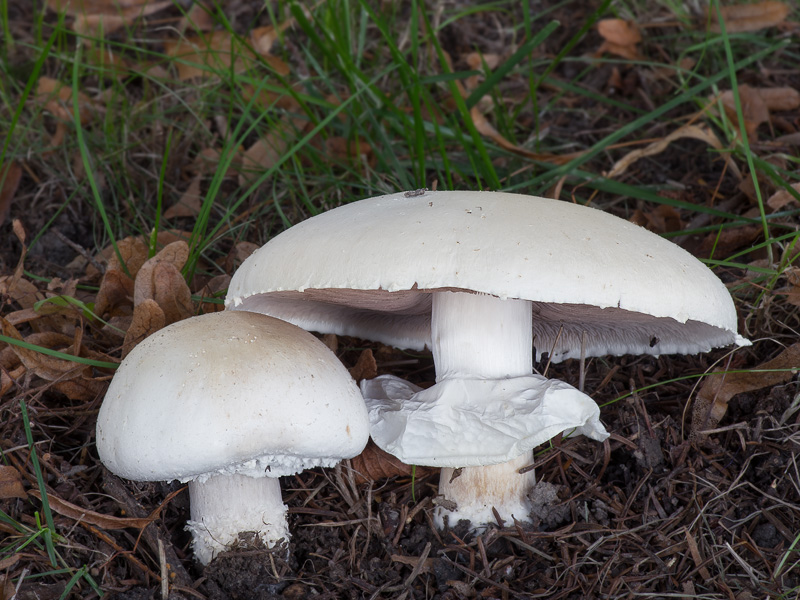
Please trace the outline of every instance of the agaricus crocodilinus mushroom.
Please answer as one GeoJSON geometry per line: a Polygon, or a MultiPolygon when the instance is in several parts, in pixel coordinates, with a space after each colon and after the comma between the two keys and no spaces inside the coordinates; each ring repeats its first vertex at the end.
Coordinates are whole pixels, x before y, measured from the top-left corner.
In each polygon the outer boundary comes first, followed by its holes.
{"type": "Polygon", "coordinates": [[[217,554],[237,541],[240,533],[253,533],[268,547],[289,536],[278,476],[293,474],[314,466],[330,466],[360,453],[368,439],[368,418],[363,399],[353,379],[333,353],[311,334],[291,324],[261,314],[225,311],[194,317],[173,324],[145,339],[123,360],[112,381],[99,412],[97,427],[97,447],[102,462],[115,474],[137,481],[188,480],[192,515],[187,527],[192,532],[195,557],[205,565],[217,554]]]}
{"type": "Polygon", "coordinates": [[[530,449],[561,431],[574,430],[599,441],[606,437],[595,402],[571,386],[532,373],[532,346],[538,359],[545,352],[554,361],[596,355],[695,353],[746,341],[737,334],[736,312],[728,291],[712,271],[680,247],[642,228],[600,210],[545,198],[497,192],[429,191],[422,193],[398,193],[354,202],[310,218],[275,237],[248,258],[233,276],[225,306],[272,315],[310,330],[355,336],[409,349],[432,349],[438,383],[424,391],[388,375],[361,384],[370,410],[371,434],[377,445],[408,463],[452,468],[472,466],[451,482],[452,469],[443,469],[439,491],[458,506],[450,521],[468,517],[475,525],[494,521],[492,507],[503,517],[529,521],[527,492],[534,481],[533,474],[518,475],[517,468],[530,462],[530,449]]]}

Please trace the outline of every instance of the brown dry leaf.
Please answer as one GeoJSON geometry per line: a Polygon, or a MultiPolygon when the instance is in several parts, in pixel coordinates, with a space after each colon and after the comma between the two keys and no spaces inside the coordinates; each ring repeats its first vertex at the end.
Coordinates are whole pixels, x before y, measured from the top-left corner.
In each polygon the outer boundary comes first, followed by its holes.
{"type": "MultiPolygon", "coordinates": [[[[615,178],[622,174],[634,163],[639,159],[661,153],[674,141],[681,138],[691,138],[703,141],[717,149],[723,149],[722,143],[710,128],[693,125],[685,125],[662,139],[652,143],[643,148],[632,151],[616,162],[612,168],[605,176],[609,178],[615,178]]],[[[741,180],[741,174],[737,166],[729,156],[725,155],[725,159],[728,163],[729,169],[741,180]]]]}
{"type": "Polygon", "coordinates": [[[763,235],[763,229],[758,225],[747,225],[734,228],[727,228],[719,232],[715,232],[707,235],[702,241],[699,246],[694,252],[698,257],[705,258],[710,257],[712,252],[717,256],[730,256],[739,250],[752,246],[753,243],[763,235]]]}
{"type": "MultiPolygon", "coordinates": [[[[498,54],[488,53],[471,52],[464,59],[471,70],[483,70],[485,65],[489,70],[493,70],[500,64],[501,58],[498,54]]],[[[465,80],[464,85],[469,90],[475,89],[483,78],[483,75],[472,75],[465,80]]]]}
{"type": "Polygon", "coordinates": [[[786,298],[788,303],[796,306],[800,306],[800,267],[790,267],[784,273],[787,279],[789,286],[788,290],[786,292],[786,298]]]}
{"type": "MultiPolygon", "coordinates": [[[[750,139],[755,141],[756,137],[756,130],[761,124],[769,121],[770,115],[769,110],[762,96],[759,91],[743,83],[738,89],[742,110],[742,114],[745,120],[745,129],[750,139]]],[[[730,89],[720,95],[720,100],[729,119],[734,122],[738,122],[735,102],[733,93],[730,89]]]]}
{"type": "MultiPolygon", "coordinates": [[[[72,88],[53,78],[42,76],[38,80],[36,98],[38,102],[45,104],[45,108],[57,118],[67,122],[73,122],[73,92],[72,88]]],[[[79,115],[82,122],[86,124],[91,118],[95,109],[90,98],[82,92],[78,92],[79,115]]]]}
{"type": "Polygon", "coordinates": [[[105,391],[106,385],[103,381],[83,375],[66,380],[57,382],[53,386],[55,390],[64,395],[69,399],[74,401],[87,402],[96,399],[105,391]]]}
{"type": "Polygon", "coordinates": [[[166,319],[163,311],[155,300],[149,298],[144,300],[134,308],[133,317],[131,323],[126,332],[123,344],[122,353],[124,359],[136,345],[149,336],[166,326],[166,319]]]}
{"type": "Polygon", "coordinates": [[[671,206],[663,204],[657,206],[654,210],[646,212],[639,209],[635,210],[631,221],[650,230],[660,234],[683,230],[684,224],[677,210],[671,206]]]}
{"type": "Polygon", "coordinates": [[[349,163],[356,161],[360,162],[364,159],[368,165],[374,166],[377,160],[375,156],[372,148],[364,139],[360,137],[354,140],[349,140],[340,136],[335,136],[325,140],[325,147],[328,155],[332,160],[349,163]]]}
{"type": "MultiPolygon", "coordinates": [[[[206,298],[223,298],[225,290],[227,290],[231,280],[231,276],[227,274],[222,274],[212,278],[200,289],[199,296],[206,298]]],[[[205,314],[224,310],[224,305],[220,303],[210,302],[202,302],[199,308],[199,312],[205,314]]]]}
{"type": "MultiPolygon", "coordinates": [[[[793,202],[798,202],[786,189],[780,189],[768,198],[766,204],[775,211],[781,210],[787,205],[793,202]]],[[[796,183],[790,186],[797,192],[800,193],[800,183],[796,183]]]]}
{"type": "Polygon", "coordinates": [[[0,165],[0,226],[4,223],[17,190],[22,176],[22,169],[16,161],[11,161],[4,165],[0,165]]]}
{"type": "Polygon", "coordinates": [[[351,459],[351,466],[355,475],[356,483],[360,483],[382,479],[394,476],[409,476],[413,474],[417,477],[422,477],[434,472],[432,468],[418,466],[414,468],[382,450],[370,439],[367,445],[361,454],[351,459]]]}
{"type": "MultiPolygon", "coordinates": [[[[85,368],[85,366],[75,362],[50,356],[15,344],[9,345],[25,367],[34,374],[43,379],[50,381],[58,380],[71,371],[77,372],[85,368]]],[[[38,337],[36,341],[31,341],[32,335],[27,341],[51,349],[57,349],[69,353],[72,338],[53,332],[49,332],[49,338],[38,337]]],[[[3,335],[20,341],[24,340],[16,328],[0,315],[0,325],[3,335]]]]}
{"type": "Polygon", "coordinates": [[[753,391],[783,383],[791,379],[800,369],[800,341],[787,348],[775,358],[761,364],[753,370],[733,373],[714,373],[706,379],[698,394],[693,407],[690,434],[690,439],[700,439],[703,435],[703,431],[716,428],[725,413],[730,399],[740,393],[753,391]]]}
{"type": "Polygon", "coordinates": [[[602,19],[597,24],[597,29],[604,41],[595,54],[600,55],[606,52],[628,59],[633,60],[640,58],[636,45],[642,41],[641,33],[634,22],[618,19],[602,19]]]}
{"type": "Polygon", "coordinates": [[[371,379],[377,376],[377,363],[371,349],[367,348],[362,351],[355,365],[348,369],[351,375],[355,381],[359,382],[364,379],[371,379]]]}
{"type": "MultiPolygon", "coordinates": [[[[180,270],[188,260],[189,252],[188,244],[181,240],[169,244],[140,268],[135,279],[133,299],[135,308],[147,299],[152,299],[157,303],[163,312],[167,325],[188,317],[195,313],[191,298],[191,292],[180,270]]],[[[134,322],[136,322],[136,314],[134,310],[134,322]]]]}
{"type": "Polygon", "coordinates": [[[215,25],[215,20],[211,10],[207,7],[205,2],[195,1],[183,17],[179,21],[178,29],[181,31],[191,30],[199,32],[207,32],[213,30],[215,25]]]}
{"type": "Polygon", "coordinates": [[[778,88],[756,88],[757,93],[760,95],[767,108],[772,111],[786,111],[793,110],[800,107],[800,92],[794,88],[786,87],[778,88]]]}
{"type": "Polygon", "coordinates": [[[226,257],[223,266],[226,273],[231,274],[254,252],[260,247],[254,243],[246,241],[241,241],[236,243],[226,257]]]}
{"type": "MultiPolygon", "coordinates": [[[[226,72],[232,67],[234,72],[238,73],[251,69],[259,64],[258,56],[239,39],[226,31],[217,31],[190,38],[164,42],[165,54],[176,59],[179,79],[184,80],[199,78],[215,77],[218,71],[226,72]]],[[[290,70],[287,64],[272,55],[262,56],[263,60],[269,63],[272,69],[282,75],[288,75],[290,70]]]]}
{"type": "MultiPolygon", "coordinates": [[[[727,33],[733,33],[755,31],[781,24],[791,12],[791,8],[788,3],[773,1],[765,1],[756,3],[735,5],[720,7],[720,13],[724,22],[727,33]]],[[[721,29],[717,17],[717,12],[712,6],[709,10],[712,31],[719,33],[721,29]]]]}
{"type": "Polygon", "coordinates": [[[111,1],[89,0],[47,0],[48,7],[57,13],[63,10],[66,14],[75,17],[71,27],[76,33],[89,37],[99,37],[110,34],[126,26],[130,25],[137,19],[155,13],[173,4],[172,0],[163,0],[159,2],[143,1],[115,0],[111,1]]]}
{"type": "MultiPolygon", "coordinates": [[[[0,600],[11,600],[16,597],[16,588],[12,580],[10,575],[0,575],[0,600]]],[[[17,553],[7,558],[0,560],[0,570],[6,571],[12,567],[21,558],[21,554],[17,553]],[[10,564],[5,565],[6,561],[10,564]]]]}
{"type": "Polygon", "coordinates": [[[202,175],[196,175],[191,181],[189,186],[178,201],[170,207],[164,212],[163,217],[167,219],[171,219],[181,217],[195,217],[200,213],[202,200],[201,191],[202,175]]]}
{"type": "Polygon", "coordinates": [[[16,468],[12,466],[4,466],[0,465],[0,500],[14,498],[27,498],[27,494],[22,484],[22,476],[16,468]]]}
{"type": "Polygon", "coordinates": [[[239,175],[239,184],[245,186],[259,177],[264,171],[269,169],[276,164],[288,147],[291,139],[296,138],[296,131],[300,131],[309,123],[304,119],[294,119],[285,116],[283,121],[278,124],[264,136],[260,138],[244,152],[242,160],[242,169],[239,175]]]}
{"type": "Polygon", "coordinates": [[[581,152],[561,155],[556,155],[548,153],[537,153],[513,144],[504,138],[488,121],[480,111],[476,105],[470,111],[470,115],[478,132],[491,139],[501,147],[513,153],[535,161],[545,162],[560,165],[565,164],[584,153],[581,152]]]}
{"type": "Polygon", "coordinates": [[[102,279],[95,301],[95,313],[102,317],[120,317],[130,313],[134,288],[134,281],[119,269],[108,269],[102,279]]]}
{"type": "MultiPolygon", "coordinates": [[[[163,508],[163,504],[155,509],[151,514],[143,518],[123,517],[117,517],[106,515],[78,506],[49,493],[48,500],[53,511],[63,516],[107,530],[116,530],[126,528],[142,529],[152,523],[159,515],[163,508]]],[[[41,493],[37,490],[32,490],[31,495],[41,500],[41,493]]]]}

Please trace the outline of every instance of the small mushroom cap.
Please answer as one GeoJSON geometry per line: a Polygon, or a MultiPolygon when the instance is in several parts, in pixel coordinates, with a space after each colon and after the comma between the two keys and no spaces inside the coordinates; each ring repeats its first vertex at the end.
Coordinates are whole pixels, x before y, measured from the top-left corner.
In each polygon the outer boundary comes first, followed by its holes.
{"type": "Polygon", "coordinates": [[[748,344],[737,332],[736,310],[727,289],[709,268],[680,247],[639,226],[590,207],[531,196],[496,192],[440,191],[407,197],[402,192],[351,203],[315,216],[281,233],[248,258],[233,276],[225,306],[273,315],[310,330],[362,337],[401,347],[420,349],[430,344],[430,293],[443,290],[476,292],[532,301],[536,353],[550,352],[555,361],[578,357],[584,340],[586,355],[695,353],[734,343],[748,344]]]}
{"type": "Polygon", "coordinates": [[[102,462],[114,473],[133,480],[203,479],[215,473],[240,473],[253,477],[291,474],[316,465],[329,466],[359,453],[368,440],[368,419],[364,401],[353,379],[333,353],[312,335],[288,323],[259,314],[227,311],[189,318],[171,325],[144,340],[126,357],[113,378],[97,418],[97,447],[102,462]]]}

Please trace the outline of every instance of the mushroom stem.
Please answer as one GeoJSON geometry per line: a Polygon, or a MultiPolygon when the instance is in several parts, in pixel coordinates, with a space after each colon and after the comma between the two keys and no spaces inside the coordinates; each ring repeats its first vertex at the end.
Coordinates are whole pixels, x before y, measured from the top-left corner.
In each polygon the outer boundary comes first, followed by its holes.
{"type": "Polygon", "coordinates": [[[281,538],[288,539],[289,535],[286,517],[286,506],[282,503],[279,479],[272,477],[251,477],[239,474],[227,475],[212,475],[202,482],[195,480],[189,482],[191,518],[186,527],[192,533],[195,557],[206,566],[216,555],[232,546],[238,541],[240,533],[252,533],[268,547],[276,544],[281,538]]]}
{"type": "MultiPolygon", "coordinates": [[[[532,309],[530,301],[511,299],[503,300],[493,296],[456,292],[438,292],[432,299],[431,332],[437,383],[452,378],[466,377],[477,378],[498,378],[524,376],[532,373],[532,309]]],[[[439,491],[446,499],[456,504],[455,510],[449,511],[443,506],[436,509],[435,518],[441,528],[446,514],[452,526],[462,519],[468,519],[476,526],[496,521],[491,508],[495,508],[502,519],[514,518],[525,523],[530,520],[530,503],[526,495],[536,481],[533,470],[521,476],[517,471],[530,462],[531,454],[527,452],[505,463],[479,467],[464,467],[456,478],[452,477],[454,468],[443,468],[440,477],[439,491]]]]}
{"type": "Polygon", "coordinates": [[[532,374],[532,309],[530,300],[502,299],[489,295],[458,292],[438,292],[433,295],[431,325],[432,350],[436,372],[436,382],[455,377],[482,378],[501,378],[532,374]]]}
{"type": "Polygon", "coordinates": [[[522,522],[530,522],[531,503],[527,495],[536,483],[533,469],[521,475],[518,470],[528,465],[532,460],[531,452],[526,452],[518,457],[502,464],[479,467],[466,467],[461,469],[459,474],[454,477],[455,468],[441,468],[439,492],[446,499],[456,503],[456,510],[449,510],[444,506],[437,507],[434,513],[434,519],[438,528],[444,529],[446,517],[450,526],[454,526],[459,520],[469,519],[474,527],[497,522],[492,509],[508,524],[512,519],[522,522]]]}

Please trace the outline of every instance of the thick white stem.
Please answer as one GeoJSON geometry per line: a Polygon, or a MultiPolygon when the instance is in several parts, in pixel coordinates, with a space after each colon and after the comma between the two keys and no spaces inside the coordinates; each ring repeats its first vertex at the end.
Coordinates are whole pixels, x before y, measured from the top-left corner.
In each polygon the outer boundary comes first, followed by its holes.
{"type": "Polygon", "coordinates": [[[533,469],[521,475],[518,471],[532,462],[532,454],[527,452],[517,458],[502,464],[480,467],[468,467],[462,468],[459,475],[453,479],[454,468],[442,468],[440,477],[439,492],[444,498],[457,504],[455,510],[448,510],[446,506],[440,506],[435,510],[434,519],[438,528],[444,528],[446,518],[451,527],[456,525],[462,519],[470,520],[475,528],[490,523],[497,523],[493,510],[494,508],[507,525],[513,525],[513,519],[522,522],[530,522],[531,503],[528,497],[529,492],[536,482],[533,469]]]}
{"type": "MultiPolygon", "coordinates": [[[[456,377],[483,378],[502,378],[528,375],[532,373],[532,303],[524,300],[503,300],[492,296],[452,292],[435,293],[432,302],[432,348],[437,382],[456,377]]],[[[439,490],[446,500],[456,503],[456,511],[449,511],[443,506],[436,508],[435,517],[438,526],[443,527],[446,514],[451,527],[462,519],[470,520],[475,527],[496,521],[491,508],[495,508],[501,518],[510,522],[513,517],[522,522],[530,521],[530,504],[527,494],[536,482],[533,470],[521,476],[517,471],[531,461],[530,452],[500,465],[463,468],[460,475],[451,481],[453,469],[445,468],[441,470],[439,490]]]]}
{"type": "Polygon", "coordinates": [[[504,300],[488,295],[453,292],[440,292],[433,295],[431,324],[432,350],[436,371],[436,382],[452,377],[483,378],[499,378],[532,374],[532,309],[530,301],[511,299],[504,300]]]}
{"type": "Polygon", "coordinates": [[[279,479],[271,477],[250,477],[243,475],[213,475],[201,483],[197,480],[189,482],[191,510],[191,520],[187,522],[187,528],[193,535],[194,555],[205,566],[218,554],[236,543],[240,533],[254,533],[268,548],[283,538],[288,540],[289,534],[285,506],[282,501],[279,479]]]}

